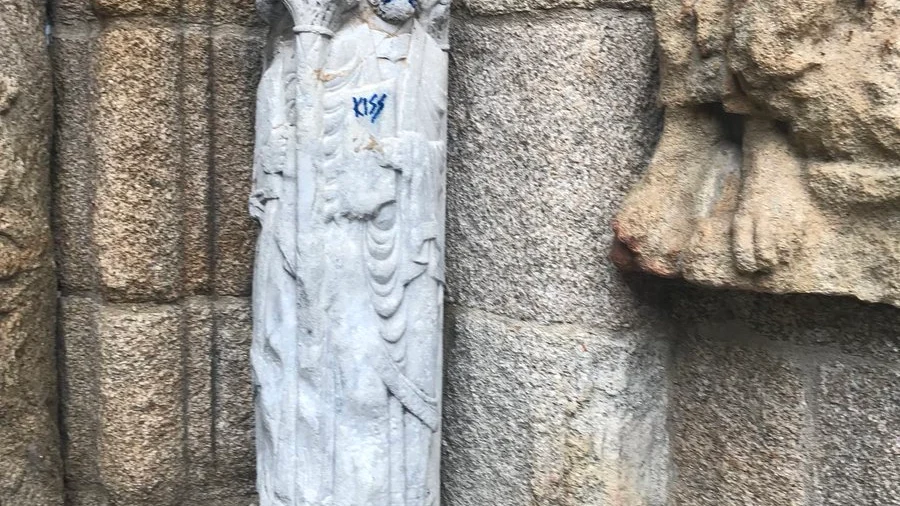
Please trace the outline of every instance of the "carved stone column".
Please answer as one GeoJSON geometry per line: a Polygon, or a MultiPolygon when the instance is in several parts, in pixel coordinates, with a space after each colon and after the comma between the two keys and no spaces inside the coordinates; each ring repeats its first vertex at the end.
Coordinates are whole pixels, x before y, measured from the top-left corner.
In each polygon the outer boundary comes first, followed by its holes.
{"type": "Polygon", "coordinates": [[[440,421],[447,59],[445,52],[447,3],[392,0],[311,4],[273,1],[257,2],[271,23],[270,52],[258,94],[256,156],[251,212],[263,225],[257,251],[254,287],[254,338],[252,357],[256,381],[258,484],[261,504],[407,506],[435,505],[439,502],[440,421]]]}
{"type": "Polygon", "coordinates": [[[44,6],[37,1],[9,0],[0,3],[0,108],[0,504],[53,506],[63,504],[61,467],[58,448],[56,381],[54,342],[55,284],[49,222],[49,152],[52,117],[52,93],[44,27],[45,23],[44,6]]]}

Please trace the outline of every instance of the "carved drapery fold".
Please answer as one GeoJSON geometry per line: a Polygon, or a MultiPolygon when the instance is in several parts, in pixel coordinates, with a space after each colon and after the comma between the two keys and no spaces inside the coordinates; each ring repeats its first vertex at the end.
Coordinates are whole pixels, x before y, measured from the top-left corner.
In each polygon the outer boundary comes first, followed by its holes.
{"type": "Polygon", "coordinates": [[[447,3],[390,0],[358,3],[337,2],[257,1],[257,5],[271,27],[266,66],[258,92],[256,152],[250,210],[261,225],[254,279],[254,340],[251,354],[256,382],[258,486],[261,504],[406,506],[433,505],[439,502],[440,404],[447,65],[446,46],[447,3]]]}

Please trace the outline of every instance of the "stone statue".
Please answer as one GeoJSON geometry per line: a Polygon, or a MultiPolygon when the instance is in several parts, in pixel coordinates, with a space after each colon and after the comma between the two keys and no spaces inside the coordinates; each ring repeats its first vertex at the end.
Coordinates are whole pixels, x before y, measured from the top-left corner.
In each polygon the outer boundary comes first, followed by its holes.
{"type": "Polygon", "coordinates": [[[265,68],[258,91],[256,150],[250,211],[260,223],[253,292],[254,330],[251,356],[256,390],[258,485],[261,506],[419,506],[439,503],[440,406],[442,366],[442,321],[445,186],[448,3],[444,0],[257,0],[257,6],[271,27],[265,68]]]}
{"type": "Polygon", "coordinates": [[[864,300],[900,304],[900,146],[900,0],[772,0],[763,2],[654,0],[652,4],[661,50],[661,101],[666,109],[662,137],[644,179],[630,194],[615,222],[618,243],[612,257],[621,266],[710,285],[777,292],[807,292],[852,295],[864,300]]]}

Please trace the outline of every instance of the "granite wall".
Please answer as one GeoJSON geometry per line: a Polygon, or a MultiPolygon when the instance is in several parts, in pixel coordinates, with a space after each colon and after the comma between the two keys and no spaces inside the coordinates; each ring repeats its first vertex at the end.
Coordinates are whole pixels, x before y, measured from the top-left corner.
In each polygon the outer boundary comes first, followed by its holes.
{"type": "Polygon", "coordinates": [[[673,292],[673,313],[678,322],[672,365],[671,408],[669,418],[674,479],[670,501],[681,506],[742,505],[831,506],[900,505],[900,349],[900,311],[893,307],[863,303],[852,299],[807,295],[779,296],[731,292],[717,292],[690,288],[673,292]]]}
{"type": "Polygon", "coordinates": [[[470,13],[459,12],[452,29],[450,164],[448,179],[448,291],[444,431],[444,500],[446,505],[653,505],[666,503],[669,458],[666,433],[668,322],[654,302],[656,288],[638,280],[630,286],[606,258],[612,242],[608,224],[625,192],[639,175],[653,149],[658,130],[653,27],[648,11],[611,8],[539,10],[492,16],[472,15],[490,7],[469,3],[470,13]]]}
{"type": "Polygon", "coordinates": [[[444,496],[446,504],[551,505],[807,506],[900,505],[900,309],[843,298],[809,295],[780,296],[707,290],[665,280],[624,277],[606,261],[611,245],[610,219],[638,174],[644,170],[658,138],[652,14],[637,4],[489,2],[469,0],[453,25],[448,261],[450,285],[445,418],[444,496]]]}
{"type": "MultiPolygon", "coordinates": [[[[664,502],[668,469],[665,423],[666,324],[659,313],[626,286],[605,258],[611,240],[606,225],[620,198],[639,174],[653,146],[658,128],[653,30],[648,12],[607,7],[489,16],[482,5],[458,9],[453,31],[449,200],[449,306],[447,360],[445,499],[446,504],[586,504],[616,500],[651,504],[664,502]]],[[[221,3],[60,2],[54,8],[53,46],[59,110],[55,212],[60,263],[62,390],[67,485],[71,504],[225,504],[247,502],[252,488],[251,402],[246,365],[249,281],[254,230],[245,210],[252,146],[253,98],[263,31],[249,5],[221,3]]]]}
{"type": "Polygon", "coordinates": [[[258,78],[264,30],[249,1],[159,1],[155,2],[60,0],[53,4],[52,52],[55,72],[57,127],[53,212],[56,230],[60,296],[59,325],[63,443],[68,503],[74,506],[115,505],[247,505],[253,492],[252,405],[247,355],[250,336],[249,301],[254,230],[246,212],[253,133],[254,90],[258,78]]]}
{"type": "Polygon", "coordinates": [[[54,347],[55,284],[49,210],[50,143],[53,116],[50,65],[44,34],[45,12],[41,3],[21,0],[0,1],[0,506],[26,505],[61,506],[63,483],[61,470],[57,418],[57,378],[54,347]]]}
{"type": "MultiPolygon", "coordinates": [[[[450,164],[448,180],[448,292],[444,421],[443,502],[447,506],[728,505],[900,505],[900,397],[900,310],[824,296],[782,297],[709,291],[617,271],[606,258],[613,241],[609,221],[647,164],[660,132],[653,16],[641,1],[458,1],[452,25],[450,164]]],[[[49,276],[27,303],[41,312],[25,332],[37,355],[5,355],[11,334],[0,334],[0,364],[2,392],[17,391],[40,424],[0,425],[0,505],[64,504],[77,506],[248,506],[253,500],[252,404],[248,365],[250,280],[255,229],[246,212],[252,150],[253,103],[265,28],[256,20],[250,0],[54,0],[51,11],[56,124],[52,187],[60,301],[58,307],[59,417],[55,408],[49,276]],[[62,443],[55,444],[55,419],[60,418],[62,443]],[[29,373],[9,377],[9,364],[29,373]]],[[[38,9],[29,20],[32,37],[42,24],[38,9]]],[[[30,200],[46,212],[45,195],[37,191],[30,200]]],[[[26,0],[9,0],[0,7],[37,5],[26,0]]]]}

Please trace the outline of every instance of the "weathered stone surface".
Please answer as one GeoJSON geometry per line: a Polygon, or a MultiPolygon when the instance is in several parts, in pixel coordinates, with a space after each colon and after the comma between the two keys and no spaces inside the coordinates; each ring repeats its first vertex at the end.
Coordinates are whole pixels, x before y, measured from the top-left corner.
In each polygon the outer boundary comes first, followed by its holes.
{"type": "MultiPolygon", "coordinates": [[[[213,304],[216,316],[215,331],[215,351],[212,355],[215,373],[213,377],[215,392],[215,412],[213,433],[215,437],[213,452],[215,459],[214,467],[219,477],[217,496],[225,498],[230,496],[251,497],[255,490],[255,458],[253,405],[253,391],[248,357],[251,339],[250,301],[244,298],[222,297],[215,300],[213,304]]],[[[196,485],[198,489],[208,485],[201,482],[196,485]]]]}
{"type": "Polygon", "coordinates": [[[638,310],[642,306],[604,257],[613,240],[607,225],[619,201],[642,168],[658,130],[654,100],[654,44],[650,17],[644,13],[600,9],[589,12],[557,12],[482,19],[460,17],[453,22],[451,71],[450,158],[448,177],[448,288],[453,302],[520,319],[630,326],[645,319],[638,310]]]}
{"type": "Polygon", "coordinates": [[[106,18],[127,17],[158,17],[189,23],[261,25],[261,21],[254,11],[254,3],[249,0],[157,0],[150,2],[139,0],[52,0],[52,9],[54,20],[59,23],[69,24],[106,18]]]}
{"type": "Polygon", "coordinates": [[[712,328],[730,328],[737,322],[751,335],[770,342],[773,347],[785,347],[829,353],[837,353],[865,361],[886,362],[895,361],[900,354],[900,335],[896,330],[900,325],[900,310],[888,305],[864,303],[852,298],[805,294],[783,295],[734,291],[710,290],[693,286],[683,285],[670,294],[675,304],[672,311],[679,319],[712,328]]]}
{"type": "Polygon", "coordinates": [[[100,16],[106,17],[115,16],[135,16],[139,15],[150,16],[173,15],[178,13],[180,0],[158,0],[151,2],[146,2],[139,0],[91,0],[91,4],[95,12],[100,16]]]}
{"type": "Polygon", "coordinates": [[[248,361],[250,333],[249,303],[248,299],[193,297],[175,305],[137,304],[104,304],[88,297],[74,296],[63,299],[61,318],[63,350],[63,417],[66,433],[67,479],[70,502],[77,506],[120,504],[156,506],[166,504],[227,504],[228,500],[249,502],[253,495],[252,396],[248,361]]]}
{"type": "Polygon", "coordinates": [[[49,153],[52,117],[52,97],[49,62],[43,31],[45,19],[43,8],[39,3],[22,0],[8,0],[0,3],[0,106],[0,504],[37,504],[51,506],[63,504],[62,479],[56,411],[57,403],[54,339],[55,287],[49,219],[49,153]]]}
{"type": "Polygon", "coordinates": [[[53,64],[54,90],[56,95],[55,160],[53,186],[53,207],[54,233],[60,285],[68,291],[88,291],[97,285],[96,254],[92,239],[92,205],[96,180],[95,161],[91,139],[91,107],[85,107],[91,100],[92,89],[91,70],[91,40],[78,34],[57,35],[52,52],[53,64]]]}
{"type": "Polygon", "coordinates": [[[816,390],[817,401],[815,437],[820,454],[816,467],[819,501],[824,506],[856,504],[900,505],[900,423],[900,373],[895,365],[861,364],[838,359],[822,366],[816,390]]]}
{"type": "Polygon", "coordinates": [[[807,292],[852,295],[864,300],[900,304],[900,244],[894,239],[900,230],[896,207],[900,194],[900,181],[894,168],[900,161],[900,91],[896,77],[900,64],[900,51],[895,43],[900,5],[897,1],[836,3],[820,0],[802,3],[779,1],[763,4],[720,1],[685,4],[662,0],[652,4],[661,48],[662,102],[667,105],[665,132],[644,179],[632,192],[614,224],[620,243],[613,255],[620,265],[666,276],[681,276],[702,284],[778,292],[807,292]]]}
{"type": "Polygon", "coordinates": [[[561,8],[593,9],[603,7],[626,9],[649,9],[651,0],[503,0],[499,1],[481,0],[460,0],[454,3],[454,8],[462,10],[474,15],[495,15],[561,8]]]}
{"type": "Polygon", "coordinates": [[[212,301],[204,297],[190,297],[184,303],[186,318],[185,333],[186,349],[186,409],[187,425],[186,444],[190,462],[187,479],[192,489],[192,495],[204,494],[203,484],[217,482],[216,461],[214,451],[216,435],[214,432],[217,396],[215,392],[214,366],[218,343],[215,336],[217,320],[212,301]]]}
{"type": "Polygon", "coordinates": [[[255,457],[253,442],[252,393],[248,355],[251,335],[249,300],[234,298],[211,299],[204,297],[192,297],[184,302],[186,316],[185,337],[187,345],[186,369],[188,388],[185,406],[187,413],[187,449],[189,467],[187,479],[187,498],[199,504],[217,504],[231,497],[241,497],[245,501],[254,493],[255,457]]]}
{"type": "Polygon", "coordinates": [[[53,51],[59,100],[55,213],[64,298],[62,323],[63,390],[69,501],[78,506],[248,503],[253,494],[253,441],[249,434],[252,409],[249,375],[249,302],[226,295],[249,295],[253,226],[245,213],[252,153],[252,104],[262,40],[258,28],[179,26],[128,17],[98,26],[76,17],[54,27],[53,51]],[[138,397],[119,376],[130,372],[154,383],[147,385],[131,377],[130,382],[145,392],[138,397]],[[97,366],[104,353],[117,365],[97,366]]]}
{"type": "Polygon", "coordinates": [[[249,37],[245,31],[221,29],[213,33],[212,42],[214,92],[210,95],[212,148],[210,161],[214,170],[210,177],[213,201],[209,210],[214,226],[212,249],[215,253],[212,290],[217,294],[237,296],[250,296],[256,227],[247,212],[247,197],[250,193],[251,179],[248,172],[253,156],[254,125],[253,120],[255,106],[253,90],[259,84],[260,60],[264,44],[263,38],[249,37]]]}
{"type": "Polygon", "coordinates": [[[109,504],[153,505],[174,503],[183,493],[182,451],[183,411],[181,407],[183,374],[181,340],[181,310],[175,305],[106,305],[87,297],[66,297],[61,304],[61,331],[63,374],[63,425],[66,432],[66,463],[68,502],[76,506],[91,506],[109,504]]]}
{"type": "Polygon", "coordinates": [[[180,312],[178,307],[167,305],[119,305],[101,307],[96,318],[96,339],[99,343],[100,357],[95,357],[100,408],[98,465],[99,475],[113,504],[170,504],[175,502],[183,486],[182,455],[182,437],[183,411],[180,407],[182,394],[183,370],[181,365],[180,312]]]}
{"type": "Polygon", "coordinates": [[[187,404],[189,412],[188,437],[191,469],[190,476],[192,497],[211,501],[237,495],[249,496],[253,493],[254,461],[252,426],[252,396],[249,367],[247,363],[251,331],[249,303],[246,299],[228,298],[213,300],[205,298],[190,298],[186,304],[189,312],[188,321],[189,373],[191,388],[187,404]]]}
{"type": "Polygon", "coordinates": [[[816,295],[778,295],[729,291],[715,291],[684,285],[673,292],[674,305],[672,311],[690,337],[676,344],[675,386],[671,392],[671,430],[679,504],[685,493],[702,504],[720,504],[719,498],[734,491],[765,489],[779,494],[772,504],[781,504],[782,498],[791,493],[784,483],[801,481],[806,504],[891,504],[896,496],[896,430],[890,421],[896,418],[897,357],[900,352],[900,310],[891,306],[864,303],[851,298],[816,295]],[[799,463],[791,472],[781,472],[787,458],[799,463]],[[772,473],[782,473],[783,483],[778,488],[772,486],[772,473]],[[679,422],[686,412],[690,422],[679,422]],[[705,494],[700,500],[693,492],[705,494]]]}
{"type": "Polygon", "coordinates": [[[100,436],[102,423],[98,359],[100,351],[96,333],[96,319],[99,308],[97,301],[87,297],[64,297],[60,304],[59,340],[60,344],[61,412],[62,430],[65,435],[63,448],[64,452],[68,502],[77,506],[91,506],[108,504],[109,496],[100,477],[98,458],[101,451],[100,436]]]}
{"type": "Polygon", "coordinates": [[[60,25],[81,22],[95,19],[90,0],[53,0],[49,2],[52,15],[52,19],[55,24],[60,25]]]}
{"type": "Polygon", "coordinates": [[[668,462],[666,422],[666,379],[667,344],[660,337],[641,333],[603,331],[576,325],[526,323],[471,309],[453,307],[448,311],[447,376],[444,411],[445,435],[443,471],[444,503],[450,506],[489,504],[498,506],[619,504],[624,505],[666,505],[668,462]]]}
{"type": "Polygon", "coordinates": [[[215,229],[214,217],[210,211],[215,182],[210,176],[214,143],[210,118],[210,82],[214,73],[210,48],[209,31],[206,27],[193,27],[184,31],[183,45],[180,57],[183,70],[180,84],[181,144],[181,166],[183,238],[182,279],[184,292],[193,294],[211,293],[213,272],[212,267],[215,251],[210,242],[210,232],[215,229]]]}
{"type": "Polygon", "coordinates": [[[181,217],[179,211],[179,154],[178,79],[179,55],[176,35],[165,27],[117,26],[104,31],[97,39],[94,51],[96,100],[92,128],[97,169],[93,206],[92,227],[102,292],[112,300],[157,301],[175,300],[180,291],[181,217]]]}
{"type": "Polygon", "coordinates": [[[193,28],[185,31],[181,60],[184,67],[181,92],[182,150],[182,197],[184,233],[182,237],[184,252],[182,271],[183,289],[187,294],[212,293],[235,296],[249,296],[250,288],[255,227],[246,215],[246,199],[250,184],[247,168],[253,157],[253,90],[259,79],[259,58],[262,51],[262,37],[227,28],[215,28],[211,34],[206,28],[193,28]]]}
{"type": "MultiPolygon", "coordinates": [[[[53,338],[55,304],[53,275],[48,256],[42,253],[41,265],[35,265],[18,253],[27,253],[20,250],[11,258],[1,256],[0,267],[16,269],[5,272],[11,276],[0,284],[0,500],[5,504],[36,504],[63,505],[62,479],[56,411],[57,407],[56,377],[53,338]],[[25,260],[20,264],[11,266],[9,260],[25,260]]],[[[0,251],[9,248],[9,244],[3,244],[4,234],[12,232],[17,240],[26,238],[9,228],[0,217],[0,251]]],[[[21,243],[29,248],[47,249],[46,236],[21,243]]],[[[35,171],[47,170],[44,165],[30,165],[26,178],[33,178],[35,171]]],[[[7,168],[0,164],[0,178],[10,174],[3,171],[7,168]]],[[[8,201],[1,201],[0,214],[8,201]]],[[[0,133],[0,143],[9,140],[0,133]]],[[[2,164],[8,161],[4,153],[2,164]]],[[[41,218],[47,219],[45,210],[41,218]]]]}
{"type": "Polygon", "coordinates": [[[244,211],[249,184],[246,172],[252,158],[252,91],[258,76],[258,55],[262,43],[257,33],[224,28],[175,30],[121,23],[97,33],[91,29],[71,27],[57,30],[54,51],[60,101],[55,210],[63,289],[68,293],[95,291],[114,301],[173,301],[182,296],[198,294],[249,295],[254,226],[244,211]]]}
{"type": "Polygon", "coordinates": [[[490,504],[505,505],[665,504],[668,485],[665,376],[666,346],[660,339],[663,326],[644,280],[627,283],[603,257],[613,238],[605,224],[646,160],[658,129],[655,105],[654,49],[650,18],[644,13],[599,9],[591,12],[559,11],[477,19],[460,15],[453,21],[451,70],[450,165],[448,176],[448,287],[452,301],[448,324],[444,421],[443,500],[448,505],[490,504]]]}
{"type": "Polygon", "coordinates": [[[670,500],[684,506],[719,506],[755,504],[808,505],[806,484],[808,469],[805,444],[808,401],[804,389],[804,375],[798,364],[768,351],[764,345],[755,346],[744,342],[751,334],[737,322],[730,325],[698,326],[688,330],[687,336],[675,345],[671,399],[670,429],[676,478],[670,500]]]}

